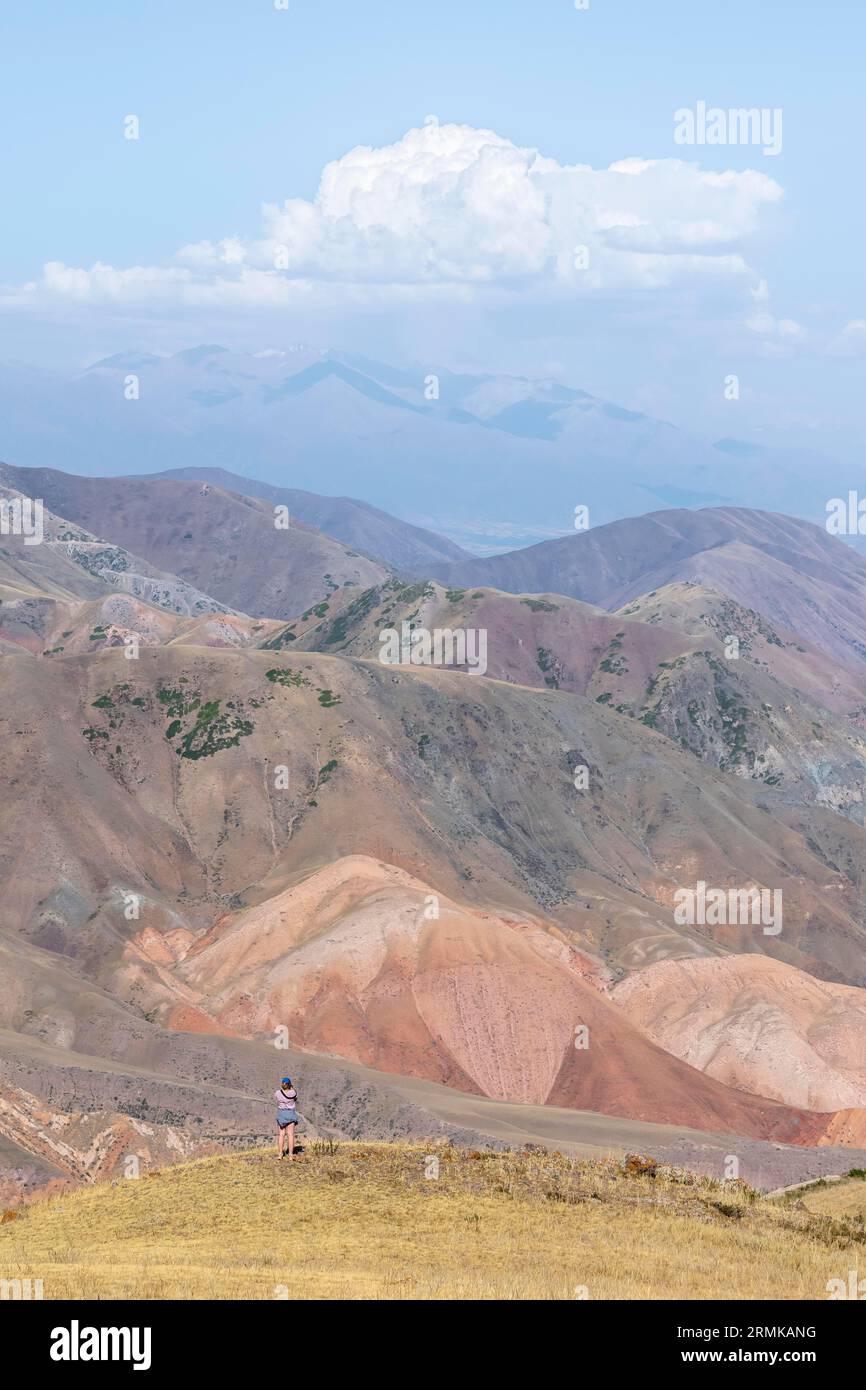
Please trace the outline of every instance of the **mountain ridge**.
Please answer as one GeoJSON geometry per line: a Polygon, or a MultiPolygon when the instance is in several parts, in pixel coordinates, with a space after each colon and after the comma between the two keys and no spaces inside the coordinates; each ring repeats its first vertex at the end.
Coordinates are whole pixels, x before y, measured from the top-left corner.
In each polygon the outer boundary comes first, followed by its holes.
{"type": "Polygon", "coordinates": [[[61,458],[73,470],[113,474],[120,458],[129,474],[152,473],[155,458],[165,466],[220,467],[237,474],[239,460],[255,459],[255,470],[266,483],[353,496],[362,475],[366,499],[483,554],[499,547],[503,536],[523,542],[569,531],[577,504],[588,505],[594,524],[643,513],[648,505],[730,504],[755,508],[784,507],[804,517],[823,518],[828,495],[844,495],[851,467],[808,450],[762,445],[758,470],[751,441],[705,439],[641,412],[552,380],[456,371],[434,364],[394,367],[349,353],[302,348],[251,353],[204,345],[161,357],[134,351],[104,359],[79,375],[40,372],[8,364],[0,369],[0,411],[6,419],[5,451],[28,465],[45,466],[61,458]],[[124,394],[130,374],[138,392],[133,406],[124,394]]]}

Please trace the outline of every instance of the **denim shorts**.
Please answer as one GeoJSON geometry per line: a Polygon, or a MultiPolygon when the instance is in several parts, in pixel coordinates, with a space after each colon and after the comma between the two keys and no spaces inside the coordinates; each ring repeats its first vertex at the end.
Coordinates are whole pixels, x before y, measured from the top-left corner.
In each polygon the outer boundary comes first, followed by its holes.
{"type": "Polygon", "coordinates": [[[277,1111],[277,1122],[280,1128],[284,1128],[291,1124],[297,1124],[299,1118],[296,1111],[277,1111]]]}

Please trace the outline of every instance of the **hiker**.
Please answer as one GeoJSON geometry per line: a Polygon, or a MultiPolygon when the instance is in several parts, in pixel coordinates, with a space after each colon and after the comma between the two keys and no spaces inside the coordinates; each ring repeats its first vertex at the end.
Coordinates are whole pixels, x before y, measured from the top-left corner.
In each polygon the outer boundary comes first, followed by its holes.
{"type": "Polygon", "coordinates": [[[281,1159],[288,1153],[289,1158],[293,1160],[295,1140],[295,1127],[298,1123],[297,1094],[290,1077],[284,1077],[275,1094],[277,1105],[278,1147],[278,1155],[281,1159]],[[286,1139],[288,1143],[288,1151],[285,1146],[286,1139]]]}

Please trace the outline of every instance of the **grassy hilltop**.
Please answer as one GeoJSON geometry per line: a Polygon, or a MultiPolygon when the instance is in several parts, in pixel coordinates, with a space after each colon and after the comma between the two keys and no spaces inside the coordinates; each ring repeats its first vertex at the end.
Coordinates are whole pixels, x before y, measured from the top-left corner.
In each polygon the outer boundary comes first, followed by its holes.
{"type": "Polygon", "coordinates": [[[26,1205],[0,1227],[0,1278],[42,1278],[45,1298],[177,1298],[574,1299],[827,1298],[826,1282],[866,1262],[866,1184],[854,1180],[835,1186],[830,1210],[809,1209],[800,1198],[766,1199],[741,1183],[725,1183],[661,1168],[654,1175],[625,1172],[620,1164],[580,1161],[544,1151],[474,1153],[447,1146],[313,1142],[293,1163],[278,1160],[271,1149],[210,1158],[63,1194],[26,1205]]]}

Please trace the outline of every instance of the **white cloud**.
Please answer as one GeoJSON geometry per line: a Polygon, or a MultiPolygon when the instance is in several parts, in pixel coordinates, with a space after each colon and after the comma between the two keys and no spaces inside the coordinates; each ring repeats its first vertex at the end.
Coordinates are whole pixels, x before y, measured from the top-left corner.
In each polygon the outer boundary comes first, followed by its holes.
{"type": "Polygon", "coordinates": [[[834,356],[843,356],[858,357],[866,355],[866,319],[850,320],[831,342],[829,348],[830,354],[834,356]]]}
{"type": "Polygon", "coordinates": [[[763,312],[750,316],[746,321],[746,326],[754,332],[764,337],[793,341],[802,340],[806,335],[806,328],[789,318],[778,319],[768,312],[763,312]]]}
{"type": "Polygon", "coordinates": [[[135,267],[122,270],[97,262],[90,270],[68,267],[60,262],[48,262],[44,267],[40,286],[48,295],[83,302],[105,302],[137,299],[146,300],[167,290],[177,292],[189,281],[189,273],[183,270],[172,268],[135,267]]]}
{"type": "Polygon", "coordinates": [[[552,294],[663,288],[710,280],[740,283],[750,273],[743,248],[767,209],[783,197],[779,184],[758,171],[710,173],[680,159],[625,159],[599,171],[585,165],[563,165],[490,132],[466,126],[428,124],[384,148],[358,147],[325,167],[315,199],[264,205],[260,235],[247,241],[234,237],[182,247],[170,266],[119,269],[99,263],[86,270],[49,262],[40,281],[24,287],[11,298],[61,300],[116,305],[278,307],[349,294],[360,302],[387,295],[407,302],[445,287],[464,298],[487,292],[552,294]]]}
{"type": "Polygon", "coordinates": [[[763,340],[762,346],[769,355],[786,355],[794,345],[806,339],[807,331],[801,324],[788,317],[779,318],[771,312],[769,305],[771,297],[767,279],[761,279],[749,292],[756,307],[755,312],[745,319],[745,327],[763,340]]]}

